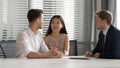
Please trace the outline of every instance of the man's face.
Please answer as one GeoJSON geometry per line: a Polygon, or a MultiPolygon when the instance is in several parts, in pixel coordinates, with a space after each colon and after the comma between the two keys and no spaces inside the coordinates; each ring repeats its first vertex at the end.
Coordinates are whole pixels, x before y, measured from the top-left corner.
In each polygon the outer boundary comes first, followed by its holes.
{"type": "Polygon", "coordinates": [[[42,16],[38,18],[38,29],[42,29],[42,26],[44,22],[43,19],[44,21],[43,17],[43,14],[40,15],[42,16]]]}
{"type": "Polygon", "coordinates": [[[96,25],[97,29],[101,29],[100,30],[102,29],[103,21],[104,20],[100,20],[102,19],[97,15],[96,16],[96,25]]]}

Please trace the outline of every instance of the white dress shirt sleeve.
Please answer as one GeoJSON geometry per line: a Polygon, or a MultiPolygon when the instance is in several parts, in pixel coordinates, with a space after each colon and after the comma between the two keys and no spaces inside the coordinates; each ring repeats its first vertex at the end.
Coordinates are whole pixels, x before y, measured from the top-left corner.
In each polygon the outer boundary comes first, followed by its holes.
{"type": "Polygon", "coordinates": [[[21,58],[26,58],[27,55],[31,50],[32,52],[32,48],[30,46],[29,39],[25,33],[24,32],[20,32],[18,35],[16,42],[16,57],[21,58]]]}
{"type": "Polygon", "coordinates": [[[39,37],[41,38],[41,41],[40,46],[41,44],[39,51],[43,53],[46,52],[50,51],[49,50],[43,39],[43,37],[39,37]]]}

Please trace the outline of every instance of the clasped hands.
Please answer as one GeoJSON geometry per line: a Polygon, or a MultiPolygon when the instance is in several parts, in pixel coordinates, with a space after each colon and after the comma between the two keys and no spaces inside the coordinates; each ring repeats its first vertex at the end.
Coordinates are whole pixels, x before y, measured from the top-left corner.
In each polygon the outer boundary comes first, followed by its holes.
{"type": "Polygon", "coordinates": [[[91,52],[87,51],[85,54],[86,57],[92,57],[99,58],[100,53],[96,53],[94,54],[91,52]]]}
{"type": "Polygon", "coordinates": [[[63,52],[58,50],[59,49],[55,47],[51,47],[50,51],[53,57],[59,58],[63,57],[64,53],[63,55],[63,52]]]}

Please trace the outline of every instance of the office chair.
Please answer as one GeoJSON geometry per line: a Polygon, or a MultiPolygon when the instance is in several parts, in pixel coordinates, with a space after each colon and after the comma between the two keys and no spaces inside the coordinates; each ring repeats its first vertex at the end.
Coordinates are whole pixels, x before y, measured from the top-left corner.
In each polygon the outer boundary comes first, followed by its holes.
{"type": "Polygon", "coordinates": [[[69,56],[77,56],[78,55],[77,48],[77,40],[70,40],[70,45],[69,56]]]}
{"type": "Polygon", "coordinates": [[[0,58],[6,58],[6,55],[2,46],[1,45],[0,43],[0,58]]]}

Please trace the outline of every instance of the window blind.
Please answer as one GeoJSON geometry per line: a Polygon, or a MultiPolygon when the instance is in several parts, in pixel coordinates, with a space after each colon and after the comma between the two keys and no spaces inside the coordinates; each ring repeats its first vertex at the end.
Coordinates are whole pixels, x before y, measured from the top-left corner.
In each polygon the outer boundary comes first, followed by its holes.
{"type": "Polygon", "coordinates": [[[120,7],[120,0],[117,0],[116,3],[117,3],[116,8],[117,6],[116,10],[117,14],[116,12],[117,20],[117,28],[120,29],[120,18],[119,20],[120,16],[120,9],[119,11],[120,7]]]}
{"type": "Polygon", "coordinates": [[[7,3],[8,5],[7,0],[0,0],[0,40],[5,39],[6,39],[7,33],[6,27],[5,27],[7,23],[7,3]]]}
{"type": "Polygon", "coordinates": [[[1,1],[0,4],[1,7],[0,10],[1,8],[0,13],[1,13],[0,16],[0,22],[1,20],[0,25],[1,23],[0,27],[1,25],[0,30],[1,30],[0,33],[0,40],[16,40],[16,37],[19,31],[26,27],[28,24],[26,17],[26,16],[28,9],[28,0],[0,0],[1,1]]]}
{"type": "Polygon", "coordinates": [[[44,36],[48,28],[49,22],[50,24],[50,19],[51,19],[53,15],[61,15],[63,18],[65,22],[65,23],[68,33],[70,39],[74,39],[74,0],[44,0],[40,2],[39,3],[38,5],[38,0],[33,0],[35,1],[31,3],[31,5],[32,7],[30,8],[35,8],[39,6],[39,7],[43,7],[39,9],[43,9],[44,11],[44,19],[43,30],[43,34],[44,36]],[[35,7],[32,6],[33,4],[34,6],[35,7]],[[36,6],[34,5],[37,4],[36,6]]]}
{"type": "Polygon", "coordinates": [[[25,28],[28,24],[28,22],[26,18],[26,15],[28,11],[28,9],[34,8],[43,9],[44,11],[44,19],[43,30],[43,35],[45,35],[46,31],[47,31],[50,20],[53,15],[61,15],[63,18],[65,22],[66,27],[68,32],[69,38],[70,40],[74,39],[79,41],[77,42],[84,42],[89,41],[91,40],[92,28],[92,8],[91,4],[92,0],[60,0],[0,0],[0,7],[2,7],[0,11],[0,29],[0,40],[16,40],[16,37],[19,31],[25,28]]]}

